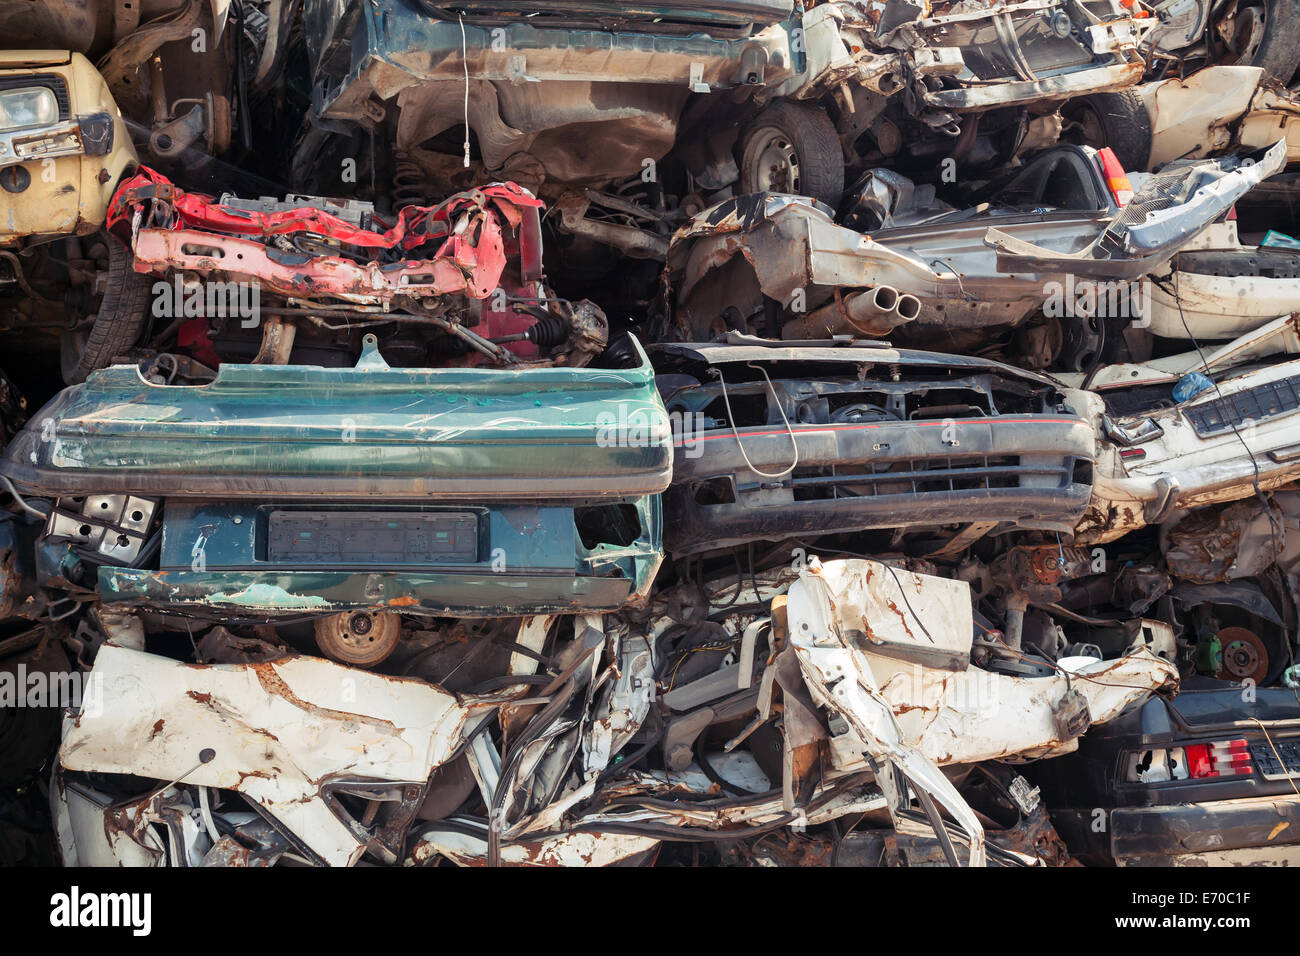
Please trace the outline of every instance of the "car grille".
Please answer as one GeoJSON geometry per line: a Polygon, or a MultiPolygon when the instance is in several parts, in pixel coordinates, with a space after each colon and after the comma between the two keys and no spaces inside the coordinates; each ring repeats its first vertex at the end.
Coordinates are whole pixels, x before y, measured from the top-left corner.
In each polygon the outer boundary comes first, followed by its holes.
{"type": "Polygon", "coordinates": [[[1022,465],[1019,456],[960,456],[885,462],[862,462],[817,469],[797,470],[790,482],[796,501],[898,494],[914,494],[1021,487],[1023,477],[1032,475],[1039,486],[1063,487],[1071,483],[1073,460],[1062,457],[1049,464],[1022,465]]]}

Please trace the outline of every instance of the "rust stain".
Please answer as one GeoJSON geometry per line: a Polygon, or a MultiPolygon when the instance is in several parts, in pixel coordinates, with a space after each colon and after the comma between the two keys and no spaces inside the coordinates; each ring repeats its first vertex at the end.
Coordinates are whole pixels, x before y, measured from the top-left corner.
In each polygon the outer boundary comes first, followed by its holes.
{"type": "Polygon", "coordinates": [[[910,638],[915,639],[915,635],[911,630],[907,623],[906,617],[900,609],[895,604],[891,599],[886,601],[888,608],[899,617],[902,626],[910,638]]]}
{"type": "Polygon", "coordinates": [[[263,662],[248,665],[253,671],[262,687],[271,695],[283,698],[303,710],[323,719],[360,722],[391,734],[400,734],[400,729],[389,720],[326,708],[302,699],[296,695],[271,664],[263,662]]]}

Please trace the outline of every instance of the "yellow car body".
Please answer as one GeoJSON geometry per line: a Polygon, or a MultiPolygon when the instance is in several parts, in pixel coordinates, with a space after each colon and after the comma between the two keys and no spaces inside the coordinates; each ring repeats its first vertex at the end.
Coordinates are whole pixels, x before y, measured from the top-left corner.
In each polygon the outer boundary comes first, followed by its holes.
{"type": "Polygon", "coordinates": [[[87,58],[76,52],[47,50],[43,51],[0,51],[0,247],[15,248],[53,236],[93,234],[103,227],[110,200],[123,174],[140,163],[124,119],[101,75],[87,58]],[[5,96],[38,88],[49,90],[57,102],[58,120],[27,124],[4,108],[5,96]]]}

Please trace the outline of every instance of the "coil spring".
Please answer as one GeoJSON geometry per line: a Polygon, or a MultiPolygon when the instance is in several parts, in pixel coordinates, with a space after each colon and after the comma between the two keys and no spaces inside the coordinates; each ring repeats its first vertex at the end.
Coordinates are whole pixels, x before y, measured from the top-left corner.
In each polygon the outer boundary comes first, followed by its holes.
{"type": "Polygon", "coordinates": [[[425,206],[432,204],[424,189],[426,178],[423,169],[404,154],[397,154],[393,179],[392,199],[394,211],[398,211],[407,206],[425,206]]]}

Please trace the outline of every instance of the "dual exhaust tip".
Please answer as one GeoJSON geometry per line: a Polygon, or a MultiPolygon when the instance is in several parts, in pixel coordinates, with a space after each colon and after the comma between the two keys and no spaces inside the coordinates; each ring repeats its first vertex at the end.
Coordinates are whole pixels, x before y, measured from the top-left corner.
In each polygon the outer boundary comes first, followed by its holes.
{"type": "Polygon", "coordinates": [[[921,302],[916,296],[900,292],[892,286],[879,285],[866,289],[852,292],[806,315],[790,321],[782,329],[782,338],[786,340],[801,339],[814,339],[844,334],[874,337],[888,334],[892,329],[917,319],[921,310],[921,302]]]}

